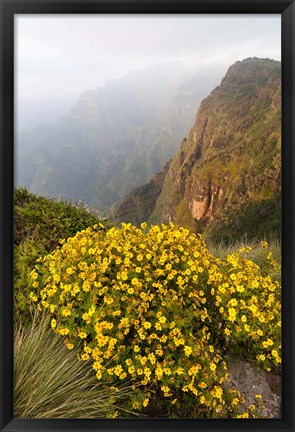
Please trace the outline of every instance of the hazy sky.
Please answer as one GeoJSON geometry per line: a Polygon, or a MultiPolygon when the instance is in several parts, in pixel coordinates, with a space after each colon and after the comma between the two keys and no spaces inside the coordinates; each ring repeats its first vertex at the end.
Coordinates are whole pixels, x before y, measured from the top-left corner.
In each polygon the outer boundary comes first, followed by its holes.
{"type": "Polygon", "coordinates": [[[226,69],[234,62],[249,57],[267,57],[280,60],[281,52],[281,15],[124,15],[111,15],[17,15],[15,19],[16,28],[15,39],[15,70],[17,98],[22,101],[29,99],[45,99],[79,94],[88,89],[95,89],[103,84],[107,78],[119,78],[132,70],[154,63],[181,60],[199,65],[210,65],[226,69]]]}

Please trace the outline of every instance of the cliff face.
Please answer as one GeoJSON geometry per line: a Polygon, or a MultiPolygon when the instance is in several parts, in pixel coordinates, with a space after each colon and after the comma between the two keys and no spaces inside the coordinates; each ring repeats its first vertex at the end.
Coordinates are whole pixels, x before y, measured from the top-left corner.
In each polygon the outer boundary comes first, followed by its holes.
{"type": "Polygon", "coordinates": [[[252,58],[233,64],[219,86],[201,103],[194,126],[171,162],[153,211],[149,217],[150,222],[155,223],[172,221],[187,227],[196,232],[204,232],[206,236],[217,240],[245,235],[249,237],[267,235],[280,232],[280,180],[281,162],[280,158],[281,142],[281,63],[273,60],[252,58]]]}
{"type": "Polygon", "coordinates": [[[164,180],[169,168],[171,161],[169,161],[162,170],[151,179],[147,184],[135,189],[131,192],[120,202],[113,205],[110,214],[111,219],[117,223],[128,221],[135,225],[139,226],[141,222],[147,220],[153,211],[155,207],[158,198],[162,190],[164,180]]]}

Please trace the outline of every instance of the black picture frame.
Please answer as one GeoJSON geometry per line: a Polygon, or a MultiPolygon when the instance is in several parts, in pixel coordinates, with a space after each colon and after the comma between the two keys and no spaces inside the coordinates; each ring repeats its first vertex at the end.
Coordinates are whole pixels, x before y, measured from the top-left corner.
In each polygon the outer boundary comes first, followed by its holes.
{"type": "Polygon", "coordinates": [[[295,176],[294,139],[295,107],[295,0],[250,0],[246,1],[232,0],[185,0],[158,0],[143,1],[139,0],[125,1],[111,0],[107,1],[93,0],[88,1],[28,0],[0,0],[1,56],[1,93],[0,118],[1,144],[0,157],[1,169],[0,190],[1,208],[0,231],[0,275],[1,279],[0,292],[0,367],[0,430],[9,432],[16,431],[85,431],[96,430],[101,432],[108,431],[170,431],[230,431],[234,432],[247,431],[295,431],[294,376],[295,347],[294,340],[294,289],[294,238],[295,176]],[[202,420],[180,419],[173,420],[167,419],[96,419],[13,419],[13,186],[13,171],[14,151],[13,147],[14,127],[13,117],[14,83],[14,14],[51,14],[120,13],[139,13],[143,14],[156,13],[187,13],[248,14],[252,13],[281,14],[282,28],[282,158],[283,165],[282,174],[282,296],[283,311],[282,322],[283,355],[282,362],[282,419],[214,419],[202,420]]]}

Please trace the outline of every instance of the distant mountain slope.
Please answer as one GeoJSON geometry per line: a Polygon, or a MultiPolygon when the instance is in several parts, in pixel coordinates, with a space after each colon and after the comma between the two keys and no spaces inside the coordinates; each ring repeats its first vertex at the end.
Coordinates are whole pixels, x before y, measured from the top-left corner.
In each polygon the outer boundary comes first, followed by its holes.
{"type": "MultiPolygon", "coordinates": [[[[232,65],[220,85],[201,103],[194,126],[171,162],[162,184],[158,189],[160,191],[154,208],[150,215],[146,213],[146,219],[154,223],[172,221],[185,226],[196,232],[205,232],[207,236],[217,240],[245,235],[250,236],[278,234],[280,230],[280,184],[281,162],[281,63],[275,60],[251,58],[232,65]]],[[[134,212],[130,208],[129,213],[135,222],[134,212]]],[[[116,214],[117,220],[122,219],[120,214],[116,214]]],[[[118,208],[124,208],[123,200],[118,208]]]]}
{"type": "Polygon", "coordinates": [[[148,181],[167,161],[176,151],[180,140],[187,134],[201,100],[218,80],[219,73],[215,72],[210,74],[204,69],[198,72],[179,63],[174,63],[169,65],[157,66],[134,72],[119,80],[107,82],[105,86],[95,91],[88,91],[83,94],[76,105],[69,113],[54,124],[40,126],[21,135],[18,140],[17,177],[17,184],[23,184],[32,192],[42,195],[77,200],[81,200],[92,207],[105,211],[132,189],[148,181]]]}
{"type": "Polygon", "coordinates": [[[161,171],[154,176],[149,182],[133,190],[120,202],[116,203],[111,207],[110,218],[115,222],[120,222],[127,221],[138,226],[142,222],[148,219],[155,207],[158,198],[163,188],[163,183],[171,162],[171,159],[161,171]]]}

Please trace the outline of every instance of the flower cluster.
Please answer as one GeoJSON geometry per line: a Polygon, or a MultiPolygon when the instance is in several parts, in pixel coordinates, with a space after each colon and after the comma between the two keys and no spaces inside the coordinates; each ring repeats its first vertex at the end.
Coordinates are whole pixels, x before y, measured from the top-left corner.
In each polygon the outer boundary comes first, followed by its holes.
{"type": "MultiPolygon", "coordinates": [[[[211,310],[215,312],[210,315],[213,324],[216,328],[220,338],[228,350],[243,354],[243,350],[248,352],[251,359],[267,370],[280,370],[281,358],[281,286],[279,281],[270,276],[274,267],[277,268],[278,264],[273,260],[271,253],[267,253],[263,270],[256,264],[247,258],[252,248],[246,247],[228,256],[223,260],[217,260],[210,270],[210,275],[207,282],[211,289],[207,296],[208,301],[211,305],[211,310]]],[[[263,247],[267,249],[267,243],[263,241],[263,247]]]]}
{"type": "Polygon", "coordinates": [[[241,258],[241,254],[233,255],[222,261],[210,254],[201,237],[172,224],[148,227],[143,223],[140,229],[128,224],[122,224],[121,228],[112,228],[106,231],[89,228],[64,241],[62,245],[50,254],[40,259],[31,274],[32,286],[31,299],[52,313],[51,326],[56,332],[64,336],[68,349],[72,349],[77,343],[83,347],[79,359],[92,362],[98,380],[103,380],[114,385],[131,381],[138,390],[132,402],[131,409],[142,409],[153,403],[153,398],[160,397],[176,409],[181,406],[184,397],[191,395],[198,413],[204,412],[212,417],[223,417],[234,416],[235,407],[241,399],[236,391],[226,391],[227,371],[219,340],[238,345],[246,341],[255,344],[262,343],[257,355],[264,355],[269,363],[279,364],[279,351],[274,341],[274,335],[267,328],[270,322],[274,324],[279,312],[274,311],[279,288],[278,283],[262,275],[258,266],[241,258]],[[260,339],[258,331],[261,327],[263,334],[260,339]],[[271,310],[274,317],[269,316],[271,310]]]}

